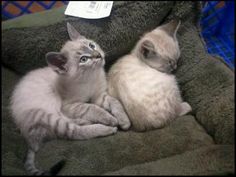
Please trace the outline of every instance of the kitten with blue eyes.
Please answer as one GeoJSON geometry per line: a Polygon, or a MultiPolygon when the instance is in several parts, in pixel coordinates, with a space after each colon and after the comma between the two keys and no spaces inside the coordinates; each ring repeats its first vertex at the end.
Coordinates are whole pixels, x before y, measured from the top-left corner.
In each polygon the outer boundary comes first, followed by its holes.
{"type": "Polygon", "coordinates": [[[35,154],[44,141],[54,138],[64,138],[72,140],[82,140],[111,135],[117,132],[117,126],[126,131],[130,126],[130,122],[119,101],[107,94],[107,83],[104,70],[104,53],[97,43],[84,37],[77,32],[74,27],[68,23],[67,28],[71,41],[66,42],[60,52],[50,52],[46,54],[46,59],[48,67],[37,69],[30,72],[23,77],[14,89],[11,99],[11,105],[12,115],[16,125],[20,130],[25,139],[28,144],[28,151],[24,165],[27,172],[32,175],[56,174],[62,167],[62,162],[57,163],[48,173],[35,167],[35,154]]]}
{"type": "Polygon", "coordinates": [[[176,35],[178,29],[180,25],[180,22],[174,20],[166,24],[158,27],[152,31],[145,34],[137,43],[133,50],[127,55],[119,59],[111,68],[108,74],[108,92],[122,103],[131,121],[133,130],[142,131],[163,127],[179,116],[184,115],[191,111],[191,107],[187,102],[183,102],[175,76],[171,72],[177,68],[177,62],[180,56],[180,52],[178,42],[176,35]]]}

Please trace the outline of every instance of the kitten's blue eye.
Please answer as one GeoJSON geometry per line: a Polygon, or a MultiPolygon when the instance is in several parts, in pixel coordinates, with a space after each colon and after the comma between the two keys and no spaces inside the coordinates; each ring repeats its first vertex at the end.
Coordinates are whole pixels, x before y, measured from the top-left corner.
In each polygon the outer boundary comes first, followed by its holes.
{"type": "Polygon", "coordinates": [[[80,58],[80,63],[84,63],[87,62],[88,58],[89,57],[83,56],[80,58]]]}
{"type": "Polygon", "coordinates": [[[95,45],[93,43],[89,43],[89,47],[93,49],[95,48],[95,45]]]}

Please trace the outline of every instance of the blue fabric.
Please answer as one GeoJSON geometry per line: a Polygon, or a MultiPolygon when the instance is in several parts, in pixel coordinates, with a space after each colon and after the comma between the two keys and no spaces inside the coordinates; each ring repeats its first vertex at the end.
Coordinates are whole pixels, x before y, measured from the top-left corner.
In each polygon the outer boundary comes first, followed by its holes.
{"type": "Polygon", "coordinates": [[[200,24],[201,24],[202,30],[202,35],[205,40],[207,47],[208,52],[212,54],[217,54],[224,58],[225,62],[232,68],[234,69],[235,59],[234,44],[235,46],[234,39],[234,22],[235,18],[234,16],[235,12],[234,7],[235,2],[233,1],[229,1],[225,2],[221,7],[219,3],[222,3],[222,1],[207,1],[202,11],[202,16],[200,24]]]}
{"type": "MultiPolygon", "coordinates": [[[[29,9],[33,3],[36,3],[43,7],[46,10],[48,10],[52,8],[57,1],[51,1],[50,3],[46,3],[43,1],[38,1],[32,0],[34,1],[29,1],[27,5],[26,6],[22,6],[19,2],[15,1],[5,1],[2,7],[2,16],[6,18],[6,19],[10,19],[20,16],[24,14],[28,14],[32,13],[29,9]],[[6,8],[8,5],[12,5],[19,9],[21,11],[17,14],[13,14],[7,11],[6,8]]],[[[68,1],[60,1],[63,2],[64,4],[68,4],[68,1]]]]}

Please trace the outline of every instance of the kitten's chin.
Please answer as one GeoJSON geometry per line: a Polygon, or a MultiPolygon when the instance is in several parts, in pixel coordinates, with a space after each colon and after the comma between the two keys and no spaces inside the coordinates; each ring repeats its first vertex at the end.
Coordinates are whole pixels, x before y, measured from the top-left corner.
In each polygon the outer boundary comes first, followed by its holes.
{"type": "Polygon", "coordinates": [[[150,67],[160,72],[164,73],[171,74],[172,70],[169,69],[161,66],[157,66],[153,64],[147,63],[150,67]]]}
{"type": "Polygon", "coordinates": [[[157,70],[163,73],[170,74],[172,74],[172,70],[160,68],[157,68],[157,70]]]}
{"type": "Polygon", "coordinates": [[[101,67],[103,67],[105,64],[105,59],[103,58],[97,58],[99,59],[95,59],[96,65],[96,66],[101,67]]]}
{"type": "Polygon", "coordinates": [[[103,59],[102,58],[101,67],[104,67],[105,63],[105,60],[103,59]]]}

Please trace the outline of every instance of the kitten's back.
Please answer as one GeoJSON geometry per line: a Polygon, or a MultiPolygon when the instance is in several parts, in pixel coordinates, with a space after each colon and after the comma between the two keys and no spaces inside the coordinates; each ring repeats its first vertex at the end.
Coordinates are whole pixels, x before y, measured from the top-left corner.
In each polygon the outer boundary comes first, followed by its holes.
{"type": "Polygon", "coordinates": [[[178,116],[181,106],[182,99],[181,98],[175,76],[170,73],[177,67],[177,61],[180,55],[179,45],[176,37],[176,33],[180,24],[181,23],[173,21],[161,26],[146,34],[137,42],[137,44],[130,54],[118,60],[111,68],[109,72],[109,93],[121,101],[125,108],[128,115],[132,122],[132,126],[135,130],[142,131],[162,127],[171,120],[178,116]]]}
{"type": "Polygon", "coordinates": [[[26,111],[32,109],[42,109],[48,112],[49,113],[53,113],[57,110],[61,103],[60,98],[56,95],[58,94],[54,91],[57,75],[57,74],[48,67],[44,67],[46,68],[42,68],[34,70],[25,75],[19,82],[15,88],[12,95],[11,100],[11,107],[13,115],[14,119],[15,117],[16,122],[21,122],[24,117],[21,115],[26,111]]]}
{"type": "Polygon", "coordinates": [[[122,103],[128,115],[131,120],[133,128],[139,131],[143,131],[155,128],[159,128],[165,125],[170,120],[165,118],[167,117],[171,118],[176,116],[172,113],[176,112],[171,109],[177,107],[174,104],[181,100],[178,96],[178,88],[176,85],[175,78],[172,74],[171,76],[165,73],[162,73],[154,69],[149,67],[138,59],[135,55],[127,55],[114,64],[109,73],[109,85],[108,90],[111,95],[117,97],[122,103]],[[176,97],[176,102],[172,99],[173,95],[176,97]],[[172,100],[170,103],[170,98],[172,100]]]}

